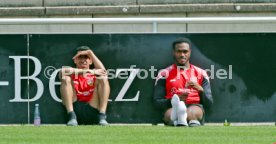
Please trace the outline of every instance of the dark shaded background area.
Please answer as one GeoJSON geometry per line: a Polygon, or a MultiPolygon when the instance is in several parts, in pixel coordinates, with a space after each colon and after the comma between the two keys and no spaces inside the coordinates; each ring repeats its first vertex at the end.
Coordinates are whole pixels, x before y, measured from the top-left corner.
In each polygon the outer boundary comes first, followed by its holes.
{"type": "Polygon", "coordinates": [[[275,73],[276,75],[276,55],[275,34],[267,34],[261,33],[259,34],[210,34],[192,35],[191,38],[197,46],[201,52],[209,58],[223,66],[226,67],[230,64],[233,65],[233,70],[236,74],[242,78],[247,87],[247,91],[243,98],[247,98],[253,95],[257,96],[257,98],[264,101],[269,99],[275,93],[276,89],[273,85],[275,85],[276,78],[275,73]]]}

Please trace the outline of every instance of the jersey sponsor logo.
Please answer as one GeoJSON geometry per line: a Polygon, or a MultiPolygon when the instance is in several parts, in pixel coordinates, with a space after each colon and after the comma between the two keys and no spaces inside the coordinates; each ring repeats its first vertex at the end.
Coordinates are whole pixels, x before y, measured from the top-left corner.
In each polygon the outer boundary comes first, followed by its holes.
{"type": "Polygon", "coordinates": [[[192,82],[197,83],[197,77],[191,77],[190,80],[192,82]]]}
{"type": "Polygon", "coordinates": [[[89,91],[85,91],[83,92],[77,91],[77,94],[83,96],[89,96],[90,94],[90,92],[89,91]]]}
{"type": "Polygon", "coordinates": [[[175,79],[171,79],[170,82],[175,82],[177,80],[175,79]]]}
{"type": "Polygon", "coordinates": [[[91,94],[87,91],[82,93],[84,95],[82,96],[87,96],[91,94]]]}

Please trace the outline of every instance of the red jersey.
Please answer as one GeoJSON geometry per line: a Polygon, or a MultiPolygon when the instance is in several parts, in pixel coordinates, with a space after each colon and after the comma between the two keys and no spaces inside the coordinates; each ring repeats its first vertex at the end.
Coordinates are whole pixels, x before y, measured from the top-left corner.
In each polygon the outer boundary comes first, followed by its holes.
{"type": "Polygon", "coordinates": [[[161,77],[166,78],[166,93],[165,98],[167,99],[171,99],[174,94],[178,94],[184,91],[188,92],[188,94],[187,98],[185,102],[187,104],[198,104],[200,103],[200,99],[199,92],[195,89],[189,86],[189,87],[186,86],[186,82],[191,81],[196,82],[200,85],[202,86],[203,78],[205,78],[208,80],[209,80],[208,76],[205,70],[202,69],[190,64],[190,68],[186,70],[180,69],[182,68],[177,68],[177,66],[178,65],[174,64],[161,71],[160,72],[157,78],[157,82],[161,77]]]}
{"type": "Polygon", "coordinates": [[[72,81],[73,79],[74,87],[76,94],[78,101],[88,102],[92,99],[95,86],[96,76],[89,73],[87,73],[85,77],[83,74],[75,75],[76,74],[71,75],[72,81]]]}

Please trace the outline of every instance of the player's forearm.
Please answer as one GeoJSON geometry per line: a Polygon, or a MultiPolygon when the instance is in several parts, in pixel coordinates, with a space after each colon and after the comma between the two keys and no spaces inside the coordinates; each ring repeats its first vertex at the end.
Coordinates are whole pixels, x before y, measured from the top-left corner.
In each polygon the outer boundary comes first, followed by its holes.
{"type": "Polygon", "coordinates": [[[204,93],[204,89],[199,85],[197,89],[199,91],[197,92],[204,93]]]}
{"type": "Polygon", "coordinates": [[[93,52],[92,51],[90,52],[94,66],[96,69],[102,69],[106,70],[103,64],[93,52]]]}
{"type": "Polygon", "coordinates": [[[154,98],[154,105],[158,108],[162,110],[165,110],[169,108],[170,106],[171,108],[170,104],[170,100],[169,99],[161,98],[154,98]]]}
{"type": "Polygon", "coordinates": [[[62,74],[62,76],[66,76],[74,74],[79,74],[90,73],[94,74],[95,73],[94,70],[88,69],[84,69],[70,68],[62,68],[61,72],[62,74]]]}
{"type": "Polygon", "coordinates": [[[202,100],[207,107],[210,107],[213,103],[213,101],[212,94],[210,93],[203,92],[199,95],[201,95],[202,100]]]}
{"type": "Polygon", "coordinates": [[[200,93],[201,97],[202,100],[207,107],[210,107],[213,103],[213,99],[212,95],[211,88],[209,81],[206,79],[204,79],[202,87],[203,88],[203,92],[200,93]]]}
{"type": "Polygon", "coordinates": [[[170,107],[170,100],[165,98],[164,96],[166,95],[165,83],[165,79],[162,79],[158,80],[154,88],[154,93],[153,97],[154,105],[158,108],[162,110],[165,110],[170,107]]]}

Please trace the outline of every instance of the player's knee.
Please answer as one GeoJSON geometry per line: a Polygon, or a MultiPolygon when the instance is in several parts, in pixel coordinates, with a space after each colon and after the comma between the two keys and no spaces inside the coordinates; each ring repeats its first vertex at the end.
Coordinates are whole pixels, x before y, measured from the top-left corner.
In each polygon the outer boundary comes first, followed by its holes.
{"type": "Polygon", "coordinates": [[[189,108],[188,111],[188,116],[192,119],[198,119],[202,118],[203,114],[203,113],[200,108],[193,106],[189,108]]]}
{"type": "Polygon", "coordinates": [[[61,82],[63,84],[71,84],[71,77],[69,76],[63,76],[61,82]]]}
{"type": "Polygon", "coordinates": [[[171,110],[167,110],[164,115],[163,119],[165,123],[169,123],[171,121],[170,117],[171,113],[171,110]]]}
{"type": "Polygon", "coordinates": [[[101,78],[97,79],[99,83],[103,85],[107,85],[108,83],[108,78],[106,77],[99,77],[101,78]]]}

